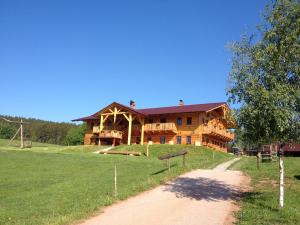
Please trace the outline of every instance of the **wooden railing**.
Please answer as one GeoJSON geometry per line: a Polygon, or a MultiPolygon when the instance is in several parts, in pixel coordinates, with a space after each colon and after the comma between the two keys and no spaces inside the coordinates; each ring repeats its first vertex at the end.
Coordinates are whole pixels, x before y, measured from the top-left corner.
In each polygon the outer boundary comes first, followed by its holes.
{"type": "Polygon", "coordinates": [[[93,129],[93,133],[99,133],[100,129],[100,127],[98,126],[94,126],[93,129]]]}
{"type": "Polygon", "coordinates": [[[213,133],[217,135],[223,136],[229,139],[233,140],[234,138],[234,134],[231,132],[225,129],[221,129],[216,127],[212,127],[204,126],[203,128],[203,132],[204,134],[208,134],[213,133]]]}
{"type": "Polygon", "coordinates": [[[102,138],[115,138],[122,139],[123,132],[122,131],[114,130],[103,130],[99,133],[99,137],[102,138]]]}
{"type": "MultiPolygon", "coordinates": [[[[99,133],[100,127],[98,126],[94,126],[92,130],[94,134],[95,133],[99,133]]],[[[111,126],[103,126],[103,130],[113,130],[115,129],[111,126]]]]}
{"type": "Polygon", "coordinates": [[[153,132],[158,131],[156,132],[163,131],[171,131],[175,133],[177,133],[177,129],[175,123],[148,123],[150,124],[145,124],[145,132],[149,131],[153,132]]]}

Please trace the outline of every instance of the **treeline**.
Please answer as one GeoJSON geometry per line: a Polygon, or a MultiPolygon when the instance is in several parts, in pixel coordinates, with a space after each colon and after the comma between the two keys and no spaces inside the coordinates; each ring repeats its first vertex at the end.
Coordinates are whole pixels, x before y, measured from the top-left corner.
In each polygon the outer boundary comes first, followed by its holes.
{"type": "MultiPolygon", "coordinates": [[[[78,145],[83,143],[83,138],[85,131],[85,124],[79,125],[69,123],[61,122],[63,123],[41,120],[32,118],[16,117],[0,115],[0,117],[5,118],[9,120],[16,121],[20,121],[21,119],[26,122],[29,122],[30,124],[24,126],[24,135],[25,139],[37,142],[48,143],[62,145],[78,145]]],[[[1,119],[0,120],[0,138],[9,139],[13,137],[16,132],[19,128],[18,124],[9,123],[1,119]]],[[[19,140],[20,135],[16,136],[19,140]]]]}

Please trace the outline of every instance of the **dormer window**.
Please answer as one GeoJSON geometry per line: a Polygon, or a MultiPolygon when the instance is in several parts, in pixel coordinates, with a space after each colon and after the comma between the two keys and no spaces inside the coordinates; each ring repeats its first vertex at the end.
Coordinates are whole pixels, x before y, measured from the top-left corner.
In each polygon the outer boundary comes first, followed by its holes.
{"type": "Polygon", "coordinates": [[[191,125],[192,123],[192,117],[187,117],[187,125],[191,125]]]}

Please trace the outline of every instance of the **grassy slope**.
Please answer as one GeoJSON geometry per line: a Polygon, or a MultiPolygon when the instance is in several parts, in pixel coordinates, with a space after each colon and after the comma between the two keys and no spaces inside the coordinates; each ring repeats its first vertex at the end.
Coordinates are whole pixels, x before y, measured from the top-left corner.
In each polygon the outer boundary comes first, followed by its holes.
{"type": "Polygon", "coordinates": [[[251,176],[253,189],[242,201],[242,210],[237,214],[238,220],[238,224],[244,225],[257,224],[289,224],[293,225],[300,224],[300,158],[285,158],[285,208],[281,210],[278,209],[278,163],[275,162],[271,163],[262,163],[260,170],[256,169],[256,157],[247,157],[233,166],[233,169],[239,169],[251,176]]]}
{"type": "MultiPolygon", "coordinates": [[[[37,147],[33,150],[15,150],[0,146],[0,224],[24,224],[28,225],[45,224],[67,224],[77,219],[86,218],[102,207],[110,204],[119,199],[123,199],[155,186],[180,174],[192,168],[205,168],[210,167],[228,159],[233,156],[222,153],[216,153],[213,160],[211,150],[199,147],[190,147],[190,153],[187,159],[187,168],[182,168],[180,159],[172,160],[172,167],[171,172],[167,171],[164,163],[156,158],[159,154],[177,150],[183,147],[172,147],[167,146],[151,146],[151,156],[148,158],[144,156],[136,157],[112,155],[97,155],[89,152],[83,153],[87,150],[61,152],[62,147],[56,146],[56,152],[51,146],[51,152],[41,150],[37,147]],[[114,164],[118,169],[118,190],[119,194],[116,200],[113,196],[113,184],[114,164]]],[[[133,146],[130,150],[145,150],[138,146],[133,146]]],[[[123,150],[128,150],[128,146],[122,146],[123,150]]]]}

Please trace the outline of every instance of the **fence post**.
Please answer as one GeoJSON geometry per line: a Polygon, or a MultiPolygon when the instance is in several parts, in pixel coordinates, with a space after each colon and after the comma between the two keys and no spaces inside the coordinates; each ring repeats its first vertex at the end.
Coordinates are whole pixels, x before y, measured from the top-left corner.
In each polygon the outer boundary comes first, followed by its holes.
{"type": "Polygon", "coordinates": [[[117,189],[117,168],[115,164],[114,178],[114,195],[116,198],[118,194],[117,189]]]}
{"type": "Polygon", "coordinates": [[[147,158],[149,155],[149,143],[147,143],[146,154],[147,158]]]}

